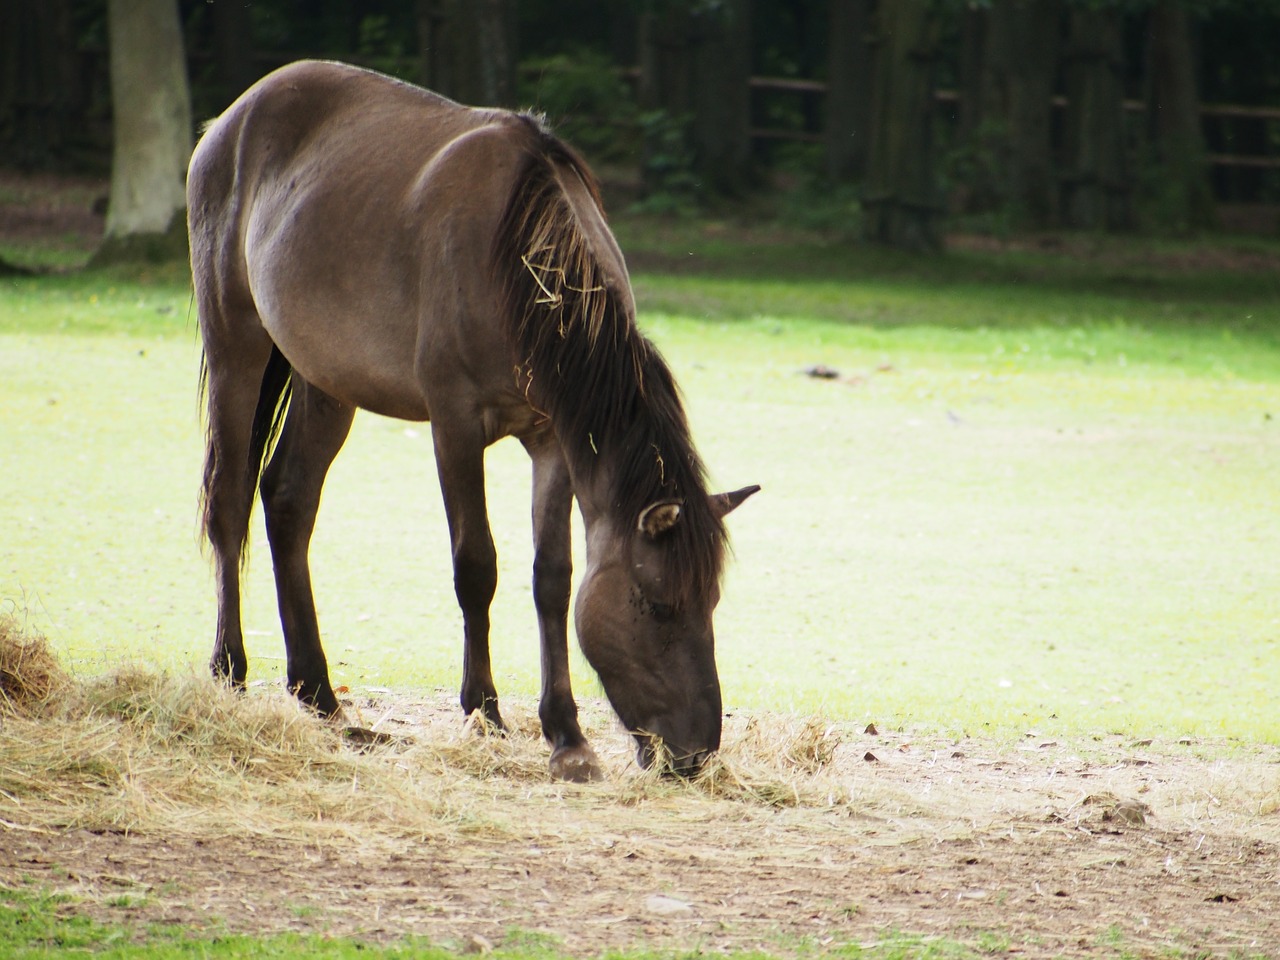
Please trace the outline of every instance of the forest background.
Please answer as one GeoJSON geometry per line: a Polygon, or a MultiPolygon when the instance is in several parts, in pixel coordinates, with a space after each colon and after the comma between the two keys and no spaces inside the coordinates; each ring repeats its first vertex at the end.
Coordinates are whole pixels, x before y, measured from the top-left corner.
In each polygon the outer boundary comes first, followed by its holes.
{"type": "Polygon", "coordinates": [[[894,0],[363,0],[260,0],[250,3],[186,0],[16,0],[0,10],[0,158],[11,169],[103,173],[122,158],[163,151],[130,149],[131,138],[157,135],[122,121],[129,112],[171,118],[174,160],[163,165],[172,207],[139,228],[117,179],[106,238],[149,232],[180,234],[180,177],[198,124],[216,115],[254,80],[291,59],[320,56],[357,62],[427,86],[466,103],[539,108],[604,173],[612,206],[663,214],[738,213],[916,249],[939,250],[943,231],[955,227],[993,233],[1064,228],[1178,234],[1222,227],[1274,235],[1280,228],[1280,3],[1225,0],[894,0]]]}

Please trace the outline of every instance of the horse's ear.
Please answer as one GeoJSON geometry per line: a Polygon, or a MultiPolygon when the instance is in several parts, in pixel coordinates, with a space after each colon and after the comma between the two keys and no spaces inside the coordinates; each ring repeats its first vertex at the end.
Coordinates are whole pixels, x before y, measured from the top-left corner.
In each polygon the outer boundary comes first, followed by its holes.
{"type": "Polygon", "coordinates": [[[679,521],[682,508],[682,502],[678,500],[665,500],[652,503],[641,512],[638,522],[638,531],[651,539],[656,539],[671,530],[679,521]]]}
{"type": "Polygon", "coordinates": [[[751,485],[732,492],[711,495],[710,499],[713,512],[718,516],[722,518],[735,509],[748,498],[762,488],[758,485],[751,485]]]}

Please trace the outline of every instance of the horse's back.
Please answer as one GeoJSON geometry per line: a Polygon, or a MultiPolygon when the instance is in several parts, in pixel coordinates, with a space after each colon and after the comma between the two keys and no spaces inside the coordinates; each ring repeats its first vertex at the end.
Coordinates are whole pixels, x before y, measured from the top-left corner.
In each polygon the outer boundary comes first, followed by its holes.
{"type": "Polygon", "coordinates": [[[207,127],[193,154],[189,182],[200,199],[205,191],[229,188],[229,174],[249,183],[287,172],[319,150],[332,152],[335,163],[350,162],[353,157],[371,160],[389,156],[382,131],[390,124],[400,128],[404,140],[430,152],[434,145],[486,121],[485,111],[472,110],[426,90],[359,68],[327,61],[300,61],[276,70],[253,85],[207,127]]]}
{"type": "Polygon", "coordinates": [[[259,81],[210,124],[193,153],[188,180],[190,216],[202,226],[239,227],[247,245],[258,239],[247,235],[254,218],[286,227],[308,207],[310,220],[302,225],[331,239],[338,234],[348,234],[370,220],[382,232],[397,225],[395,218],[411,211],[396,208],[410,197],[415,180],[453,141],[488,125],[505,125],[506,112],[470,109],[426,90],[363,69],[326,61],[304,61],[281,68],[259,81]]]}
{"type": "Polygon", "coordinates": [[[472,367],[464,357],[438,357],[464,341],[494,364],[495,330],[472,331],[458,339],[448,327],[458,318],[492,316],[496,302],[485,257],[531,135],[527,123],[509,112],[464,107],[428,91],[358,68],[326,62],[302,62],[276,71],[251,88],[208,128],[192,159],[188,188],[193,267],[197,286],[216,288],[222,300],[249,299],[258,321],[298,373],[327,392],[362,407],[414,420],[430,417],[425,367],[437,362],[445,370],[472,367]]]}

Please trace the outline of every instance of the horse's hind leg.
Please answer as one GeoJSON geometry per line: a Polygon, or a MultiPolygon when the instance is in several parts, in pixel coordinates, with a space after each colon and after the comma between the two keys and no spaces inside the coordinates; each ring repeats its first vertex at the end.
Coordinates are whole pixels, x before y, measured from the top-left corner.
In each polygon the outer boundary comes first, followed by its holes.
{"type": "Polygon", "coordinates": [[[308,554],[325,475],[349,433],[355,410],[295,376],[289,409],[274,453],[262,476],[261,488],[267,531],[273,558],[279,608],[286,646],[288,686],[300,699],[328,717],[339,712],[339,705],[332,690],[321,642],[311,583],[308,554]]]}
{"type": "Polygon", "coordinates": [[[202,304],[200,317],[205,338],[208,413],[207,444],[202,493],[204,530],[214,555],[218,610],[215,641],[210,663],[214,675],[242,687],[247,673],[247,659],[243,642],[240,599],[240,574],[256,480],[256,465],[251,464],[251,438],[255,413],[262,393],[272,345],[261,331],[232,345],[217,341],[215,331],[227,328],[211,307],[202,304]]]}
{"type": "Polygon", "coordinates": [[[496,590],[497,574],[496,553],[488,521],[484,475],[484,437],[480,423],[466,414],[452,414],[438,409],[433,411],[432,432],[438,471],[451,537],[456,596],[464,618],[464,648],[461,705],[468,715],[479,710],[489,723],[503,730],[489,653],[490,605],[496,590]]]}

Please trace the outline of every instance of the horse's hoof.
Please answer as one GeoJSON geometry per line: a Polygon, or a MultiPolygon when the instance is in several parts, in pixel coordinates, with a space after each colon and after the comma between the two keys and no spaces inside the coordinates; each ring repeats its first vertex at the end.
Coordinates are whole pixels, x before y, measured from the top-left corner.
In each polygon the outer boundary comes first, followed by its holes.
{"type": "Polygon", "coordinates": [[[464,729],[469,730],[483,736],[504,736],[507,731],[506,725],[495,707],[491,710],[475,710],[468,714],[464,722],[464,729]]]}
{"type": "Polygon", "coordinates": [[[589,745],[556,748],[551,755],[549,766],[552,777],[557,780],[578,783],[598,782],[605,779],[603,770],[594,752],[589,745]]]}

